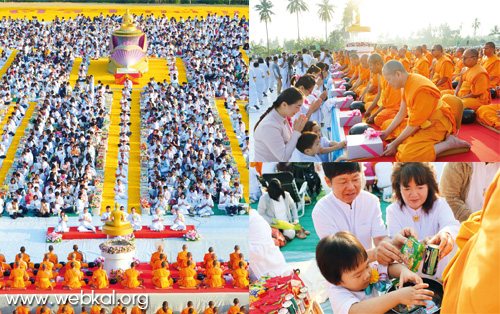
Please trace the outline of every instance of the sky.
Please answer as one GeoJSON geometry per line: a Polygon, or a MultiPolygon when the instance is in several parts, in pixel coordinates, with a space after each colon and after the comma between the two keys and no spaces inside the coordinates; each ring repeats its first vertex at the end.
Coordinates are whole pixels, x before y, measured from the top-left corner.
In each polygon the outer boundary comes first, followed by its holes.
{"type": "MultiPolygon", "coordinates": [[[[394,0],[360,0],[359,10],[361,26],[371,26],[371,33],[361,33],[357,36],[356,41],[370,41],[376,43],[386,34],[390,34],[391,39],[397,35],[405,37],[429,25],[436,26],[447,21],[452,29],[456,29],[463,23],[461,35],[473,37],[472,25],[475,18],[479,18],[481,24],[477,31],[477,36],[488,35],[495,24],[500,26],[500,4],[493,5],[499,0],[422,0],[416,1],[394,0]]],[[[290,39],[297,39],[297,29],[296,14],[292,15],[286,11],[288,0],[271,0],[274,6],[272,10],[275,14],[271,16],[272,22],[268,25],[270,41],[278,36],[281,42],[283,38],[290,39]]],[[[308,37],[318,37],[325,38],[325,24],[317,16],[319,0],[305,0],[309,7],[309,12],[302,13],[299,17],[301,38],[308,37]]],[[[265,24],[261,22],[254,6],[260,2],[257,0],[250,0],[250,39],[257,42],[262,39],[265,43],[266,37],[265,24]]],[[[330,3],[335,5],[333,18],[328,27],[328,33],[334,29],[334,24],[340,24],[347,0],[330,0],[330,3]]]]}

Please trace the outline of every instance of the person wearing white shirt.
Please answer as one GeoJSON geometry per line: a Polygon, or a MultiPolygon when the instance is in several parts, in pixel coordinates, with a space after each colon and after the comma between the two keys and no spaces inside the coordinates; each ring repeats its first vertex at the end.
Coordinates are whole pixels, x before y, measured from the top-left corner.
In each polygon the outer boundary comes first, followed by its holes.
{"type": "Polygon", "coordinates": [[[67,225],[68,219],[66,215],[63,211],[60,211],[59,214],[58,219],[58,223],[53,231],[61,233],[69,232],[70,230],[68,226],[67,225]]]}
{"type": "Polygon", "coordinates": [[[203,198],[201,199],[199,204],[197,208],[198,210],[198,215],[201,216],[209,216],[214,214],[213,210],[212,210],[214,206],[214,203],[210,194],[206,191],[204,191],[203,194],[203,198]]]}
{"type": "MultiPolygon", "coordinates": [[[[442,278],[442,273],[454,254],[450,254],[455,247],[454,243],[460,227],[459,221],[455,219],[453,212],[447,202],[445,198],[438,197],[438,183],[436,182],[434,169],[432,165],[425,163],[416,163],[396,163],[393,169],[392,175],[393,181],[393,191],[396,201],[387,208],[387,226],[389,230],[389,235],[392,237],[405,227],[410,227],[414,229],[418,236],[418,240],[423,240],[424,244],[432,244],[439,245],[440,257],[436,274],[431,278],[442,278]]],[[[418,272],[419,276],[428,276],[422,273],[422,262],[418,272]]]]}
{"type": "Polygon", "coordinates": [[[119,166],[117,170],[116,171],[115,176],[116,178],[121,180],[124,184],[128,184],[128,179],[127,181],[128,175],[128,173],[126,169],[125,170],[123,164],[119,164],[119,166]]]}
{"type": "Polygon", "coordinates": [[[158,207],[152,217],[152,224],[148,227],[153,231],[163,231],[164,229],[164,227],[163,223],[164,219],[161,217],[160,210],[158,207]]]}
{"type": "Polygon", "coordinates": [[[122,183],[120,179],[119,180],[118,178],[117,183],[114,188],[115,196],[115,200],[128,199],[128,197],[126,194],[125,187],[122,183]]]}
{"type": "Polygon", "coordinates": [[[88,212],[88,208],[86,207],[82,213],[80,213],[78,220],[80,222],[80,226],[78,227],[78,231],[81,232],[86,232],[91,231],[95,233],[96,233],[96,229],[92,224],[92,217],[90,213],[88,212]]]}
{"type": "Polygon", "coordinates": [[[98,228],[101,230],[105,225],[106,221],[111,221],[111,207],[107,205],[106,210],[101,216],[101,221],[102,225],[98,228]]]}
{"type": "Polygon", "coordinates": [[[178,209],[181,214],[189,214],[191,207],[186,197],[185,193],[181,193],[181,194],[177,201],[177,205],[175,205],[174,204],[173,209],[178,209]]]}
{"type": "Polygon", "coordinates": [[[184,222],[184,216],[180,211],[179,209],[175,209],[174,213],[173,211],[174,220],[173,224],[170,228],[172,229],[170,230],[179,231],[186,230],[186,226],[184,222]]]}
{"type": "Polygon", "coordinates": [[[126,218],[126,220],[130,222],[133,227],[134,232],[135,231],[138,231],[142,229],[141,220],[141,215],[136,212],[136,208],[134,207],[131,208],[131,212],[126,218]]]}

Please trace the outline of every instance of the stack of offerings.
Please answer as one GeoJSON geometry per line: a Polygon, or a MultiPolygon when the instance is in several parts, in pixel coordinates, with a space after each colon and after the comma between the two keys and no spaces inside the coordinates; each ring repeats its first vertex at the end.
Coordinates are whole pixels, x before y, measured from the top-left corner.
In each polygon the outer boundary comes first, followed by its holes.
{"type": "MultiPolygon", "coordinates": [[[[141,214],[150,214],[149,197],[149,175],[148,171],[149,167],[149,161],[147,140],[148,136],[148,127],[147,122],[144,115],[141,114],[140,137],[140,144],[141,142],[140,151],[141,170],[140,175],[140,198],[141,214]]],[[[144,105],[141,105],[141,111],[145,110],[144,109],[144,105]]]]}
{"type": "Polygon", "coordinates": [[[383,150],[383,143],[380,137],[380,133],[369,127],[363,134],[351,135],[346,135],[347,147],[347,156],[349,160],[364,158],[378,157],[382,154],[383,150]]]}
{"type": "Polygon", "coordinates": [[[272,314],[305,314],[312,303],[308,289],[298,275],[298,271],[293,274],[285,277],[263,277],[251,285],[249,294],[250,298],[250,313],[255,314],[263,314],[267,313],[272,314]]]}
{"type": "Polygon", "coordinates": [[[342,66],[338,63],[335,63],[330,69],[330,77],[333,78],[342,78],[344,76],[344,72],[339,70],[341,67],[342,66]]]}

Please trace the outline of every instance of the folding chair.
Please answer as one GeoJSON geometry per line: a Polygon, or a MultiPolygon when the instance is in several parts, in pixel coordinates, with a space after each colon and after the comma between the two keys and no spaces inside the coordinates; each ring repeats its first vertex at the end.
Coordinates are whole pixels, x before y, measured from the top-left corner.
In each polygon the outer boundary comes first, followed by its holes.
{"type": "Polygon", "coordinates": [[[281,183],[283,189],[289,193],[297,206],[299,218],[305,215],[305,197],[309,196],[307,190],[308,186],[305,180],[300,188],[297,187],[294,176],[291,172],[278,172],[276,173],[269,173],[263,174],[263,178],[266,182],[266,188],[268,183],[272,179],[277,178],[281,183]]]}

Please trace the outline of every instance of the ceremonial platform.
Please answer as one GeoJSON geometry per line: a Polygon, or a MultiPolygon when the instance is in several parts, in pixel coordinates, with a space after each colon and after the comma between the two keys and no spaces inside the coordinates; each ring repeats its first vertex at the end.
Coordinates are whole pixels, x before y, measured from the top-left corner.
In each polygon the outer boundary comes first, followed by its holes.
{"type": "MultiPolygon", "coordinates": [[[[186,225],[186,230],[179,231],[175,231],[170,229],[170,225],[165,225],[165,229],[162,231],[153,231],[147,226],[143,226],[141,230],[133,232],[135,238],[147,238],[151,239],[166,238],[182,238],[184,234],[195,229],[194,225],[186,225]]],[[[106,239],[107,235],[100,230],[95,233],[91,231],[87,232],[79,232],[77,227],[71,227],[69,232],[62,233],[63,240],[78,239],[106,239]]],[[[47,235],[54,232],[54,227],[49,227],[47,231],[47,235]]]]}

